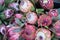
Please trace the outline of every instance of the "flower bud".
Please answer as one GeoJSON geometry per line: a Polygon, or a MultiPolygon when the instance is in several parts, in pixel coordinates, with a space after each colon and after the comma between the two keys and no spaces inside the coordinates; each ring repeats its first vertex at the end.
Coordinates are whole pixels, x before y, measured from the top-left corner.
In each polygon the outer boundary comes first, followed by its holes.
{"type": "Polygon", "coordinates": [[[60,20],[59,20],[53,25],[54,27],[56,32],[56,36],[60,37],[60,20]]]}
{"type": "Polygon", "coordinates": [[[48,9],[52,9],[54,4],[53,5],[53,0],[39,0],[39,2],[42,7],[42,8],[50,10],[48,9]]]}
{"type": "Polygon", "coordinates": [[[38,18],[36,13],[32,12],[28,12],[26,15],[27,20],[26,18],[27,22],[27,23],[34,24],[35,24],[38,18]]]}
{"type": "Polygon", "coordinates": [[[22,0],[19,6],[21,11],[24,12],[28,12],[32,10],[30,9],[34,6],[33,5],[29,0],[22,0]]]}
{"type": "Polygon", "coordinates": [[[21,19],[23,15],[21,14],[17,14],[19,13],[15,14],[15,18],[21,19]]]}
{"type": "Polygon", "coordinates": [[[38,22],[38,26],[49,26],[52,22],[52,21],[51,17],[44,14],[40,16],[39,17],[38,22]]]}
{"type": "Polygon", "coordinates": [[[27,24],[26,23],[25,28],[22,33],[22,37],[26,39],[27,40],[33,40],[35,38],[35,34],[36,30],[35,31],[35,27],[36,26],[27,24]]]}
{"type": "Polygon", "coordinates": [[[6,18],[10,18],[14,13],[15,12],[11,9],[8,9],[4,11],[4,13],[6,17],[6,18]]]}
{"type": "Polygon", "coordinates": [[[58,15],[58,10],[56,9],[50,9],[50,11],[48,13],[49,16],[53,17],[57,17],[58,15]]]}
{"type": "Polygon", "coordinates": [[[19,10],[18,5],[18,3],[10,3],[8,6],[8,7],[13,8],[18,11],[19,10]]]}

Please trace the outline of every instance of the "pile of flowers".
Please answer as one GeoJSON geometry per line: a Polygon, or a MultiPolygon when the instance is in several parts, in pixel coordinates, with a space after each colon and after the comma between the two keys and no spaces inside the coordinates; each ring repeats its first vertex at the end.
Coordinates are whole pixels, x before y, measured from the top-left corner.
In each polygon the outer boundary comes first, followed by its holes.
{"type": "Polygon", "coordinates": [[[60,18],[59,9],[54,8],[54,0],[0,0],[0,40],[59,40],[60,36],[60,18]]]}

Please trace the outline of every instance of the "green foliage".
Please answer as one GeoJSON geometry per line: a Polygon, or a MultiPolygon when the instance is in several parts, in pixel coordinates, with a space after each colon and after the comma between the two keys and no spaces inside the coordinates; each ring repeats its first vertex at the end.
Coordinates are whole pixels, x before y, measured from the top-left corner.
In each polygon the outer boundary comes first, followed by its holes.
{"type": "Polygon", "coordinates": [[[5,0],[5,6],[8,6],[8,4],[14,2],[16,0],[5,0]]]}
{"type": "Polygon", "coordinates": [[[35,11],[35,7],[33,5],[31,8],[31,11],[35,11]]]}
{"type": "Polygon", "coordinates": [[[5,19],[5,16],[3,12],[1,12],[0,15],[0,19],[3,20],[5,19]]]}
{"type": "Polygon", "coordinates": [[[45,10],[43,9],[36,9],[37,14],[38,13],[41,13],[45,10]]]}
{"type": "Polygon", "coordinates": [[[0,5],[0,11],[3,11],[5,9],[5,5],[1,6],[3,5],[0,5]]]}
{"type": "Polygon", "coordinates": [[[34,4],[35,4],[35,1],[33,0],[29,0],[34,4]]]}
{"type": "Polygon", "coordinates": [[[1,26],[2,22],[0,19],[0,24],[1,26]]]}
{"type": "Polygon", "coordinates": [[[54,36],[51,40],[57,40],[59,39],[54,36]]]}
{"type": "Polygon", "coordinates": [[[44,27],[48,29],[48,26],[46,26],[44,27]]]}
{"type": "Polygon", "coordinates": [[[23,23],[17,18],[16,17],[15,22],[21,27],[25,24],[23,23]]]}

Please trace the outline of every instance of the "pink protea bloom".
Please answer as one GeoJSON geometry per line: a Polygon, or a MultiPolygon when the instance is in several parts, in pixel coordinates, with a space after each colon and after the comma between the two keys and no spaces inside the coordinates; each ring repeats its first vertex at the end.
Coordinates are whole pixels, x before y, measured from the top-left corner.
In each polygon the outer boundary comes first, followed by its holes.
{"type": "Polygon", "coordinates": [[[56,32],[56,36],[60,37],[60,20],[59,20],[53,25],[54,27],[56,32]]]}
{"type": "Polygon", "coordinates": [[[0,0],[0,5],[3,5],[4,4],[4,0],[0,0]]]}
{"type": "Polygon", "coordinates": [[[54,0],[39,0],[40,5],[45,9],[52,9],[54,4],[53,1],[54,0]]]}
{"type": "Polygon", "coordinates": [[[5,35],[6,31],[6,28],[4,24],[0,25],[0,33],[3,35],[5,35]]]}
{"type": "Polygon", "coordinates": [[[48,30],[43,28],[39,28],[36,32],[36,36],[35,40],[51,40],[51,32],[48,30]]]}
{"type": "Polygon", "coordinates": [[[19,4],[17,3],[11,3],[7,6],[13,8],[16,10],[19,10],[18,7],[19,4]]]}
{"type": "Polygon", "coordinates": [[[14,13],[15,12],[11,9],[8,9],[4,11],[4,13],[6,17],[6,18],[10,18],[14,13]]]}
{"type": "Polygon", "coordinates": [[[53,17],[57,17],[58,16],[58,12],[57,9],[50,9],[50,11],[48,13],[49,16],[53,17]]]}
{"type": "Polygon", "coordinates": [[[21,2],[19,6],[21,11],[24,12],[28,12],[32,9],[30,8],[33,7],[33,4],[28,0],[21,0],[21,2]]]}
{"type": "Polygon", "coordinates": [[[8,28],[7,31],[7,35],[5,36],[7,36],[9,40],[18,40],[21,35],[22,29],[21,30],[20,26],[16,25],[11,27],[9,24],[7,27],[8,28]]]}
{"type": "Polygon", "coordinates": [[[9,36],[12,36],[16,34],[21,34],[21,30],[20,27],[13,27],[9,28],[7,32],[8,32],[9,36]]]}
{"type": "Polygon", "coordinates": [[[52,21],[51,17],[44,14],[42,15],[40,15],[38,21],[38,26],[49,26],[52,22],[52,21]]]}
{"type": "Polygon", "coordinates": [[[12,36],[8,39],[11,40],[18,40],[20,35],[18,34],[16,34],[12,36]]]}
{"type": "Polygon", "coordinates": [[[35,34],[36,30],[35,31],[35,27],[36,26],[27,24],[26,23],[25,28],[22,33],[22,37],[26,39],[27,40],[33,40],[35,38],[35,34]]]}
{"type": "Polygon", "coordinates": [[[28,12],[26,15],[27,20],[26,18],[27,22],[27,23],[34,24],[35,24],[38,18],[36,13],[32,12],[28,12]]]}
{"type": "Polygon", "coordinates": [[[18,13],[14,15],[15,17],[16,18],[20,19],[24,16],[22,14],[18,14],[18,13]]]}

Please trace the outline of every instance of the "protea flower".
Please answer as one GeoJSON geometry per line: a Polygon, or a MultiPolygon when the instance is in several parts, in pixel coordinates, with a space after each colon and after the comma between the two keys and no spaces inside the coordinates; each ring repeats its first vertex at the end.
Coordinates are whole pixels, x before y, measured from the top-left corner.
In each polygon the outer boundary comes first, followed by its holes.
{"type": "Polygon", "coordinates": [[[10,27],[7,31],[7,36],[9,39],[10,40],[17,40],[21,34],[21,28],[20,27],[15,25],[16,26],[10,27]]]}
{"type": "Polygon", "coordinates": [[[24,16],[22,14],[18,14],[18,13],[14,15],[15,17],[16,18],[20,19],[24,16]]]}
{"type": "Polygon", "coordinates": [[[44,14],[40,16],[39,17],[38,22],[38,26],[49,26],[52,22],[52,21],[51,17],[44,14]]]}
{"type": "Polygon", "coordinates": [[[13,8],[18,11],[19,10],[18,5],[20,4],[16,3],[10,3],[8,6],[8,7],[13,8]]]}
{"type": "Polygon", "coordinates": [[[35,36],[35,31],[36,33],[35,26],[33,25],[26,24],[25,27],[25,28],[22,33],[22,37],[26,39],[27,40],[34,40],[35,36]]]}
{"type": "Polygon", "coordinates": [[[34,24],[35,24],[38,18],[36,13],[32,12],[28,12],[26,16],[27,20],[26,18],[27,22],[27,23],[34,24]]]}
{"type": "Polygon", "coordinates": [[[29,0],[21,0],[21,2],[19,6],[20,6],[20,10],[23,12],[28,12],[32,10],[30,9],[34,6],[33,5],[29,0]]]}
{"type": "Polygon", "coordinates": [[[0,33],[3,35],[5,35],[6,31],[6,28],[4,24],[0,25],[0,33]]]}
{"type": "Polygon", "coordinates": [[[4,0],[0,0],[0,5],[3,5],[4,4],[4,0]]]}
{"type": "Polygon", "coordinates": [[[60,37],[60,20],[59,20],[53,25],[54,27],[56,32],[56,36],[60,37]]]}
{"type": "Polygon", "coordinates": [[[6,18],[10,18],[14,13],[15,12],[11,9],[8,9],[4,11],[4,12],[6,18]]]}
{"type": "Polygon", "coordinates": [[[51,32],[48,30],[43,28],[39,28],[36,32],[36,36],[35,40],[51,40],[51,32]]]}
{"type": "Polygon", "coordinates": [[[45,9],[52,9],[54,4],[53,5],[53,0],[39,0],[40,5],[45,9]]]}
{"type": "Polygon", "coordinates": [[[8,29],[8,32],[10,36],[14,35],[15,34],[20,34],[21,32],[21,31],[20,27],[12,27],[8,29]]]}
{"type": "Polygon", "coordinates": [[[58,10],[56,9],[50,9],[50,11],[48,13],[49,16],[53,17],[57,17],[58,15],[58,10]]]}

